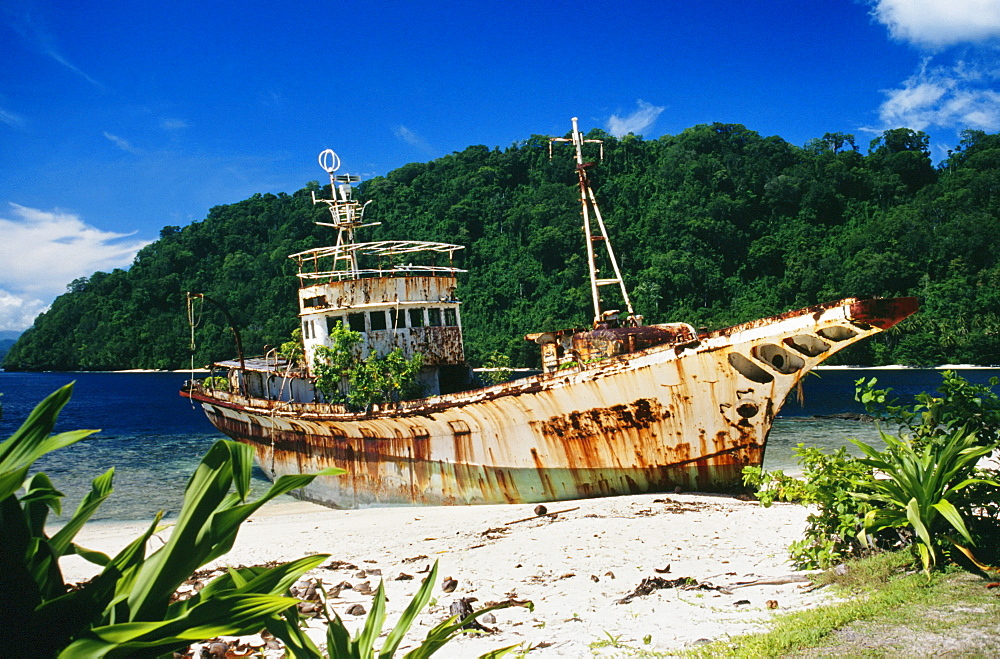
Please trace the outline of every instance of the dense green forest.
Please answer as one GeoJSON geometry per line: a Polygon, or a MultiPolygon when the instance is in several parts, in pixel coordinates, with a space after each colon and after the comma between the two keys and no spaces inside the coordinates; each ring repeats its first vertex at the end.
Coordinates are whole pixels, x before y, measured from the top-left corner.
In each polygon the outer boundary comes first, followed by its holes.
{"type": "MultiPolygon", "coordinates": [[[[605,140],[603,161],[590,174],[637,310],[650,322],[682,321],[713,328],[850,295],[919,295],[922,311],[893,330],[837,356],[841,362],[864,364],[1000,363],[1000,264],[1000,136],[966,130],[959,146],[935,168],[925,134],[907,129],[888,130],[864,149],[851,134],[831,133],[799,147],[733,124],[710,124],[648,141],[631,135],[619,140],[596,129],[587,136],[605,140]]],[[[466,244],[460,265],[469,270],[460,287],[468,359],[476,366],[495,350],[509,355],[515,364],[537,364],[536,349],[521,338],[526,332],[587,325],[591,313],[574,165],[570,152],[558,153],[550,162],[546,137],[536,136],[502,150],[477,145],[429,162],[410,164],[359,185],[358,197],[374,200],[366,216],[383,224],[363,231],[362,240],[402,238],[466,244]]],[[[294,194],[259,194],[239,203],[211,208],[207,218],[185,227],[165,226],[156,242],[141,250],[130,268],[76,279],[10,350],[3,367],[20,370],[55,369],[183,368],[190,364],[190,336],[184,292],[201,292],[226,303],[240,326],[248,354],[285,341],[297,323],[294,266],[286,255],[332,242],[331,230],[312,223],[326,218],[324,208],[311,204],[312,183],[294,194]]],[[[199,317],[194,364],[201,365],[235,354],[222,314],[206,305],[199,317]]]]}

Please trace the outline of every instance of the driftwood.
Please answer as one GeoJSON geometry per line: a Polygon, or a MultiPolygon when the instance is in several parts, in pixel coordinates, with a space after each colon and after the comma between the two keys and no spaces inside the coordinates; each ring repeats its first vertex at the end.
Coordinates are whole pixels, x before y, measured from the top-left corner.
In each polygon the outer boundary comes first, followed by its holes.
{"type": "Polygon", "coordinates": [[[505,523],[508,525],[533,520],[543,517],[547,517],[554,519],[560,514],[561,514],[577,510],[580,508],[578,507],[552,512],[545,512],[521,519],[520,519],[505,523]]]}
{"type": "Polygon", "coordinates": [[[764,578],[748,582],[737,582],[726,587],[731,590],[744,587],[770,585],[782,585],[792,583],[797,583],[812,582],[811,578],[806,575],[801,575],[793,574],[779,577],[764,578]]]}
{"type": "Polygon", "coordinates": [[[681,577],[674,579],[666,579],[662,577],[650,577],[644,578],[637,588],[631,593],[616,602],[620,604],[625,604],[637,597],[646,596],[659,589],[673,588],[681,590],[710,590],[729,595],[734,589],[751,586],[778,585],[812,581],[807,575],[793,575],[765,578],[747,582],[739,582],[735,584],[724,586],[717,586],[708,582],[702,582],[690,577],[681,577]]]}

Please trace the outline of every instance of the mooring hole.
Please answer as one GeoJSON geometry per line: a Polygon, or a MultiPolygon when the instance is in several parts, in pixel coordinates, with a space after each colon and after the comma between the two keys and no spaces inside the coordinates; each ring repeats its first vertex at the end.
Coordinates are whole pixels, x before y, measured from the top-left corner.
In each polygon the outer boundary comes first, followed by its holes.
{"type": "Polygon", "coordinates": [[[837,342],[847,340],[857,336],[857,332],[849,327],[834,325],[820,330],[816,333],[822,337],[837,342]]]}
{"type": "Polygon", "coordinates": [[[814,357],[818,356],[829,349],[829,344],[815,336],[809,335],[796,335],[796,336],[785,339],[784,343],[798,352],[809,357],[814,357]]]}
{"type": "Polygon", "coordinates": [[[805,363],[802,359],[779,346],[774,344],[764,344],[753,348],[752,355],[760,361],[769,365],[782,374],[790,374],[802,368],[805,363]]]}
{"type": "Polygon", "coordinates": [[[765,384],[773,381],[773,376],[762,368],[740,353],[733,352],[728,355],[728,360],[731,366],[749,380],[760,383],[765,384]]]}

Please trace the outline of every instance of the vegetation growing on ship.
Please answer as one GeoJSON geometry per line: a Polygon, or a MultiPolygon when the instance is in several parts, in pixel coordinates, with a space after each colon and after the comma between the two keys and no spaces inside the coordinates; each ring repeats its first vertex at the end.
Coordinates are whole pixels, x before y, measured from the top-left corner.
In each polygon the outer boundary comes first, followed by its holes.
{"type": "Polygon", "coordinates": [[[999,382],[994,377],[989,385],[974,385],[952,371],[945,371],[937,394],[921,393],[913,403],[902,403],[892,397],[892,389],[876,389],[876,379],[858,381],[856,398],[882,425],[883,451],[854,439],[863,457],[852,458],[843,447],[831,455],[799,444],[796,453],[803,468],[803,479],[793,479],[780,471],[764,472],[758,467],[744,469],[744,482],[759,489],[757,496],[766,507],[777,499],[817,505],[817,512],[810,515],[804,539],[790,546],[790,554],[799,567],[824,568],[876,550],[902,546],[911,548],[927,573],[942,554],[979,565],[981,560],[994,564],[1000,559],[1000,474],[994,469],[979,469],[978,460],[1000,449],[1000,397],[992,390],[999,382]],[[896,429],[894,435],[884,431],[885,427],[896,429]]]}
{"type": "MultiPolygon", "coordinates": [[[[49,511],[60,514],[63,495],[43,472],[26,476],[39,457],[84,439],[97,431],[81,430],[51,435],[57,416],[71,396],[72,384],[62,387],[39,404],[19,429],[0,445],[0,607],[4,643],[13,653],[41,657],[167,656],[196,642],[222,635],[249,635],[266,629],[285,644],[287,657],[322,657],[319,648],[306,635],[290,588],[304,574],[329,558],[321,553],[272,567],[232,567],[186,599],[175,598],[178,587],[202,566],[225,555],[232,547],[241,524],[268,500],[308,484],[318,475],[341,475],[343,469],[328,469],[318,474],[281,476],[259,500],[248,501],[253,452],[245,445],[221,439],[209,450],[186,486],[184,503],[167,541],[147,555],[147,542],[161,528],[159,514],[143,534],[114,557],[82,548],[74,537],[112,492],[113,469],[94,479],[91,489],[62,528],[50,536],[46,527],[49,511]],[[64,581],[58,562],[61,557],[75,554],[103,568],[95,579],[73,586],[64,581]]],[[[364,627],[353,638],[337,614],[331,618],[325,606],[327,655],[334,657],[371,657],[385,620],[385,591],[381,583],[364,627]]],[[[510,601],[476,611],[461,620],[454,616],[434,627],[407,656],[428,657],[463,631],[463,626],[490,610],[532,603],[510,601]]],[[[379,657],[392,657],[419,612],[428,604],[437,573],[437,563],[382,645],[379,657]]]]}
{"type": "Polygon", "coordinates": [[[510,380],[513,374],[509,356],[494,351],[485,361],[483,366],[486,370],[480,373],[480,378],[483,380],[484,384],[491,385],[499,384],[510,380]]]}
{"type": "MultiPolygon", "coordinates": [[[[890,331],[834,356],[835,361],[865,364],[1000,363],[1000,194],[1000,135],[971,130],[937,168],[932,164],[927,134],[907,129],[888,130],[864,148],[850,134],[828,133],[799,148],[776,136],[765,137],[741,125],[715,123],[650,140],[630,135],[619,140],[595,129],[587,137],[605,139],[605,161],[590,172],[636,308],[649,322],[686,321],[698,326],[718,327],[849,295],[920,296],[921,313],[890,331]]],[[[467,356],[478,367],[493,352],[507,354],[516,366],[537,365],[537,347],[521,339],[528,332],[588,325],[590,304],[573,159],[548,157],[547,138],[535,136],[501,150],[477,145],[426,163],[412,163],[363,183],[356,192],[361,201],[373,200],[368,215],[383,224],[363,230],[359,240],[400,238],[467,244],[458,264],[470,271],[459,278],[467,356]]],[[[288,254],[333,242],[331,231],[312,222],[328,218],[310,199],[313,183],[293,194],[259,194],[236,204],[213,207],[202,222],[163,228],[159,240],[141,250],[131,268],[79,278],[17,342],[4,363],[10,369],[184,368],[189,362],[189,338],[183,311],[185,290],[203,291],[232,310],[249,354],[278,346],[297,324],[295,271],[288,254]]],[[[204,310],[196,364],[231,357],[235,351],[224,319],[215,309],[204,310]]]]}
{"type": "Polygon", "coordinates": [[[418,353],[408,360],[398,347],[382,357],[372,353],[363,359],[359,357],[357,347],[362,341],[361,333],[345,328],[339,320],[330,332],[331,346],[318,346],[314,352],[313,373],[316,378],[315,385],[329,401],[345,403],[355,410],[364,409],[372,404],[381,404],[419,397],[423,392],[417,380],[424,358],[418,353]]]}
{"type": "Polygon", "coordinates": [[[284,359],[290,366],[295,367],[302,363],[304,356],[304,352],[302,332],[301,327],[297,327],[292,331],[290,340],[283,343],[279,346],[277,353],[279,357],[284,359]]]}

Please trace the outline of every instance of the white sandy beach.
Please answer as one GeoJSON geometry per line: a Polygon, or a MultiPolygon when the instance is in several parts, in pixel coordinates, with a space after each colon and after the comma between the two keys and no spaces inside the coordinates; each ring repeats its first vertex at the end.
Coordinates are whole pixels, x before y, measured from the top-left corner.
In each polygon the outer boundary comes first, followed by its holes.
{"type": "MultiPolygon", "coordinates": [[[[535,515],[531,505],[334,510],[297,502],[268,507],[243,526],[234,549],[221,564],[249,565],[319,553],[355,566],[332,570],[321,567],[312,574],[329,587],[348,580],[355,587],[367,581],[373,589],[385,578],[389,629],[420,585],[421,573],[435,560],[440,561],[440,576],[431,605],[422,613],[407,640],[422,638],[431,627],[447,617],[450,604],[460,598],[477,598],[476,607],[510,598],[533,601],[536,609],[512,608],[496,612],[495,634],[457,639],[439,654],[467,658],[507,645],[535,646],[532,656],[593,656],[592,643],[613,640],[633,647],[659,651],[678,649],[702,641],[761,629],[772,614],[814,605],[827,597],[823,590],[803,593],[802,583],[732,587],[736,583],[792,575],[785,547],[801,535],[808,509],[781,503],[770,508],[720,495],[640,495],[549,504],[549,512],[577,509],[554,516],[518,521],[535,515]],[[648,577],[689,577],[718,586],[730,586],[731,594],[708,590],[661,589],[625,604],[616,603],[648,577]],[[454,592],[444,593],[440,583],[449,576],[458,581],[454,592]],[[401,573],[415,577],[411,580],[396,580],[401,573]]],[[[86,528],[77,539],[84,547],[115,552],[140,532],[141,524],[99,524],[86,528]]],[[[372,598],[346,588],[331,603],[348,625],[356,628],[364,618],[344,613],[354,603],[369,609],[372,598]]],[[[68,580],[86,579],[97,569],[74,556],[62,563],[68,580]]]]}

